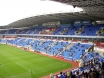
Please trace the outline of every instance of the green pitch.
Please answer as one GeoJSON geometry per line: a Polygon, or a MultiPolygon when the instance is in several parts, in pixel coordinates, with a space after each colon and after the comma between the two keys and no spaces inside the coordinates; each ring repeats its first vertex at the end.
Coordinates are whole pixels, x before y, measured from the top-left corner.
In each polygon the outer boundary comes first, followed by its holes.
{"type": "Polygon", "coordinates": [[[51,58],[37,54],[36,54],[29,52],[16,48],[14,48],[14,47],[2,44],[0,44],[0,78],[39,78],[43,76],[48,75],[51,73],[58,72],[64,69],[70,68],[73,66],[69,63],[61,61],[51,58]]]}

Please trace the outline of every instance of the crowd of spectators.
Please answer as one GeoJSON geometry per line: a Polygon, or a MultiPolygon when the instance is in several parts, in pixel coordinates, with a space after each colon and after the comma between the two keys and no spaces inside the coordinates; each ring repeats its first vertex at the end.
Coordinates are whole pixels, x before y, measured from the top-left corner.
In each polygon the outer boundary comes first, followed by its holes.
{"type": "Polygon", "coordinates": [[[75,69],[64,72],[61,71],[59,74],[55,74],[55,75],[50,74],[50,78],[104,78],[104,60],[99,61],[99,59],[97,58],[95,58],[93,59],[86,62],[88,63],[84,62],[83,66],[75,69]]]}

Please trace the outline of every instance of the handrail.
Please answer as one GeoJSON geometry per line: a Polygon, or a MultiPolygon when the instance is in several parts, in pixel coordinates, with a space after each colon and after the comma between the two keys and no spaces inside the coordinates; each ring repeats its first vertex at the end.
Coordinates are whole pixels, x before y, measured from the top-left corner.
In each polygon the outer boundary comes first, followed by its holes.
{"type": "Polygon", "coordinates": [[[91,38],[104,38],[104,36],[84,36],[72,35],[52,35],[40,34],[2,34],[0,35],[9,36],[37,36],[50,37],[63,37],[67,38],[65,37],[72,38],[88,38],[86,39],[91,38]]]}

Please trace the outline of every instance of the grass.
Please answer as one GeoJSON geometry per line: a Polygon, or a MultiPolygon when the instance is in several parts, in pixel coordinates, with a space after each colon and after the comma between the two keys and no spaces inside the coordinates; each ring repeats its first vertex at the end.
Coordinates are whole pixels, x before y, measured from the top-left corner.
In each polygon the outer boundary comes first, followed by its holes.
{"type": "Polygon", "coordinates": [[[51,73],[57,72],[62,70],[65,69],[70,68],[73,66],[69,63],[65,62],[51,58],[37,54],[29,52],[16,48],[14,48],[14,47],[3,44],[0,44],[0,65],[1,63],[0,68],[0,78],[40,78],[42,76],[49,75],[51,73]]]}

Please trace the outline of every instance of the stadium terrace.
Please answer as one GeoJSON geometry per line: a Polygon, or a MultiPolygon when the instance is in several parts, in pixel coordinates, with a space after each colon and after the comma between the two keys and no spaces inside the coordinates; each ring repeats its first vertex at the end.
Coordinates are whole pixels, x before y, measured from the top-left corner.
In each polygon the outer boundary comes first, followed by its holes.
{"type": "MultiPolygon", "coordinates": [[[[0,27],[0,78],[104,78],[104,6],[103,8],[104,1],[102,0],[91,0],[93,1],[85,0],[76,0],[78,1],[72,0],[65,0],[67,1],[61,0],[50,0],[51,3],[55,2],[55,6],[57,2],[58,3],[62,4],[66,6],[70,5],[73,9],[74,10],[66,11],[62,11],[51,13],[36,15],[31,17],[27,17],[13,22],[7,25],[1,26],[0,27]],[[80,8],[78,9],[76,11],[76,8],[80,8]]],[[[44,0],[43,3],[45,5],[44,0]]]]}

